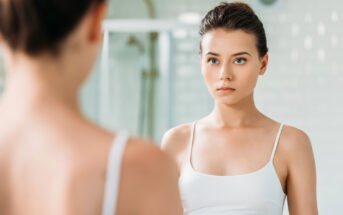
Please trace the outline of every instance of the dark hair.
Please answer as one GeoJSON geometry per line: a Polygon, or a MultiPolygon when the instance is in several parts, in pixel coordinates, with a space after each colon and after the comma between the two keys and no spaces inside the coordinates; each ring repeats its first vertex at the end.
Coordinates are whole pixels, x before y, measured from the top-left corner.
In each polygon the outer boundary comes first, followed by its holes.
{"type": "MultiPolygon", "coordinates": [[[[223,2],[214,8],[215,9],[210,10],[202,20],[199,33],[202,38],[208,31],[215,29],[220,28],[227,30],[236,30],[240,29],[248,33],[251,33],[255,35],[257,40],[257,47],[260,57],[264,56],[268,51],[267,43],[264,28],[262,23],[248,4],[237,2],[229,3],[223,2]]],[[[200,45],[200,51],[201,49],[201,43],[200,45]]]]}
{"type": "Polygon", "coordinates": [[[85,14],[92,4],[99,2],[103,2],[105,0],[0,0],[0,33],[3,38],[13,50],[21,50],[31,55],[35,55],[40,53],[43,51],[48,51],[53,53],[57,53],[59,48],[59,44],[74,28],[85,14]]]}

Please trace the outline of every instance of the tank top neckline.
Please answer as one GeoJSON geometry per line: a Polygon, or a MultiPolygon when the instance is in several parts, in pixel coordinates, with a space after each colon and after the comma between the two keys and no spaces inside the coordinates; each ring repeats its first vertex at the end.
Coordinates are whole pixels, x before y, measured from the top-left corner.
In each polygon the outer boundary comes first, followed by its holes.
{"type": "Polygon", "coordinates": [[[193,215],[208,214],[224,215],[225,214],[259,214],[282,215],[286,194],[283,189],[282,185],[275,168],[273,161],[283,124],[281,124],[275,140],[272,152],[267,152],[270,156],[267,164],[257,170],[242,174],[224,175],[216,175],[203,173],[194,169],[191,162],[192,149],[193,141],[196,145],[194,131],[195,123],[194,121],[188,152],[187,160],[180,172],[179,183],[180,192],[185,214],[193,215]]]}
{"type": "MultiPolygon", "coordinates": [[[[235,175],[217,175],[205,173],[195,170],[192,166],[190,162],[189,160],[186,164],[191,171],[196,174],[199,175],[206,177],[219,178],[237,178],[241,177],[252,176],[260,173],[264,171],[266,170],[264,169],[270,168],[270,165],[273,169],[274,167],[274,166],[271,161],[269,161],[262,167],[256,170],[246,173],[239,174],[235,175]]],[[[185,168],[187,168],[186,166],[185,168]]]]}
{"type": "Polygon", "coordinates": [[[192,165],[191,161],[191,157],[194,139],[195,129],[197,120],[192,125],[191,137],[188,150],[187,162],[185,168],[189,168],[195,174],[207,177],[216,178],[236,178],[248,176],[252,176],[260,173],[266,170],[267,168],[272,167],[272,170],[276,172],[275,167],[273,163],[273,161],[275,154],[276,149],[278,144],[282,129],[284,125],[285,124],[281,123],[275,140],[272,153],[268,162],[262,167],[256,170],[246,173],[239,174],[235,175],[217,175],[205,173],[195,170],[192,165]]]}

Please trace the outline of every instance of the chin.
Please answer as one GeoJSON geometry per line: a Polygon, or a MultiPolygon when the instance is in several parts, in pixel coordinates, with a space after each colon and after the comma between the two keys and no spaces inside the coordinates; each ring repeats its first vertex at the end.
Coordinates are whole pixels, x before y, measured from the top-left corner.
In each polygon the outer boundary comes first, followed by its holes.
{"type": "Polygon", "coordinates": [[[238,101],[242,100],[236,97],[231,97],[227,98],[229,97],[224,98],[226,97],[222,98],[224,97],[218,98],[219,97],[215,98],[215,102],[219,104],[230,105],[234,105],[238,103],[240,102],[238,101]]]}

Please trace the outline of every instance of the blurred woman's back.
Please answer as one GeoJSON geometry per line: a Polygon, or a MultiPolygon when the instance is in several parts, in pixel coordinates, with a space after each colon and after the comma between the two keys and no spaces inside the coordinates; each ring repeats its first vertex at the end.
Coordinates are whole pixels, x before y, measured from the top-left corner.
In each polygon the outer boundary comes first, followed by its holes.
{"type": "Polygon", "coordinates": [[[106,190],[114,194],[118,191],[118,200],[113,202],[117,214],[168,214],[173,215],[182,213],[177,184],[177,173],[172,161],[148,141],[133,138],[118,140],[118,133],[113,134],[88,121],[82,114],[78,106],[78,93],[80,88],[92,69],[102,37],[101,30],[101,22],[106,9],[106,4],[100,0],[68,1],[56,0],[0,0],[0,31],[6,66],[6,81],[5,88],[0,104],[0,215],[25,214],[59,214],[102,214],[105,190],[112,187],[105,184],[119,184],[118,190],[106,190]],[[107,171],[111,147],[114,151],[113,156],[124,156],[117,160],[117,166],[107,171]],[[106,181],[109,173],[121,173],[117,181],[106,181]],[[118,143],[124,147],[122,154],[118,149],[118,143]]]}

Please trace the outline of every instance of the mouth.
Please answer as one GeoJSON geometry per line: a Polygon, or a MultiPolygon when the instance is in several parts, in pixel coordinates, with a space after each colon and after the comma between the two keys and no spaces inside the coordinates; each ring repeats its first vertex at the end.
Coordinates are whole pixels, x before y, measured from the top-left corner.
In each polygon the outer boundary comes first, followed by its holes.
{"type": "Polygon", "coordinates": [[[221,87],[217,89],[218,92],[225,93],[230,93],[235,91],[235,89],[230,87],[221,87]]]}

